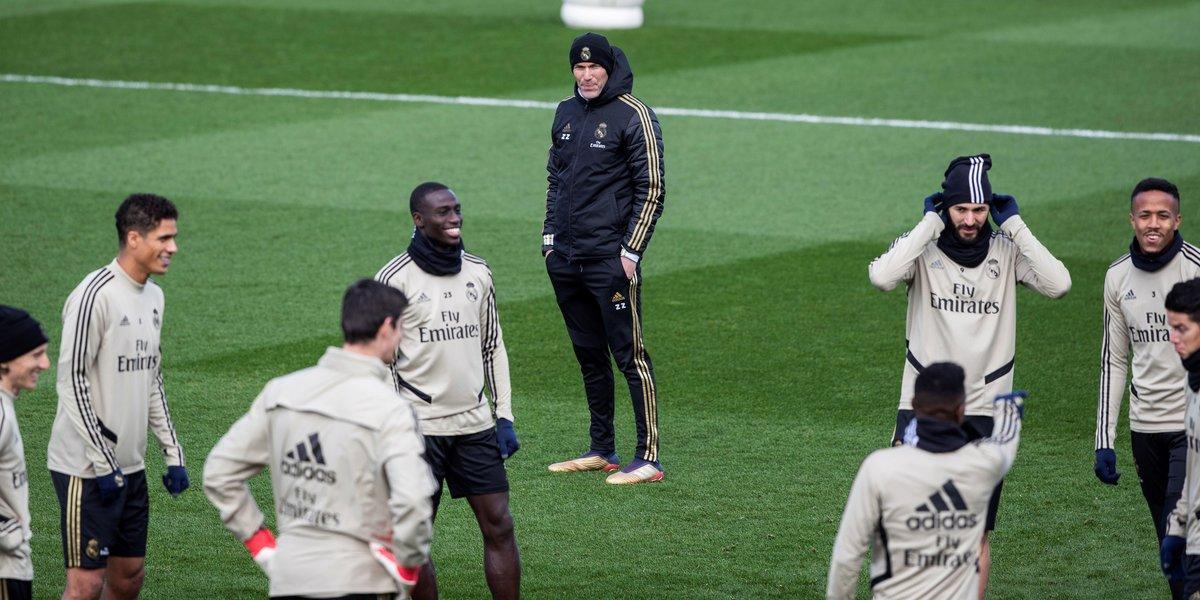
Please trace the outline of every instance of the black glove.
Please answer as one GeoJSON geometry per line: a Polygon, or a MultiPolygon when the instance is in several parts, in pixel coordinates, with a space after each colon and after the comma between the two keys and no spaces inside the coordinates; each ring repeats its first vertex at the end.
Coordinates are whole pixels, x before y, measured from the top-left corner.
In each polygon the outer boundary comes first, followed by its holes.
{"type": "Polygon", "coordinates": [[[1017,202],[1014,196],[994,194],[990,204],[992,216],[998,227],[1011,217],[1019,214],[1017,202]]]}
{"type": "Polygon", "coordinates": [[[1095,451],[1096,456],[1094,470],[1097,477],[1101,482],[1110,485],[1117,485],[1120,475],[1116,467],[1117,460],[1114,449],[1103,448],[1095,451]]]}
{"type": "Polygon", "coordinates": [[[1162,571],[1170,580],[1177,581],[1183,581],[1184,577],[1184,568],[1182,560],[1186,545],[1185,538],[1178,536],[1168,535],[1163,538],[1160,548],[1160,558],[1162,571]]]}
{"type": "Polygon", "coordinates": [[[101,502],[104,506],[110,504],[117,499],[124,485],[124,475],[118,467],[116,470],[106,475],[97,477],[97,483],[100,495],[101,502]]]}
{"type": "Polygon", "coordinates": [[[943,194],[940,192],[935,192],[935,193],[925,198],[924,203],[924,213],[931,213],[929,212],[937,213],[941,211],[942,207],[943,194]]]}
{"type": "Polygon", "coordinates": [[[502,458],[507,459],[519,450],[520,445],[512,422],[504,418],[498,418],[496,422],[496,430],[497,440],[502,458]]]}
{"type": "Polygon", "coordinates": [[[172,497],[176,497],[188,488],[190,484],[186,468],[182,466],[168,466],[167,472],[162,478],[164,486],[172,497]]]}

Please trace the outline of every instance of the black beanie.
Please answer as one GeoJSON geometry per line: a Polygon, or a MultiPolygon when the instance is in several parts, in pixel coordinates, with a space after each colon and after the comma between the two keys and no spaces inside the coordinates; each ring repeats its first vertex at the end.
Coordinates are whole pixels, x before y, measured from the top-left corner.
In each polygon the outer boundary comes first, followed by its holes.
{"type": "Polygon", "coordinates": [[[615,61],[614,53],[612,47],[604,36],[592,32],[588,32],[576,38],[571,45],[569,57],[571,67],[581,62],[591,62],[603,67],[608,74],[612,74],[615,61]]]}
{"type": "Polygon", "coordinates": [[[0,362],[8,362],[29,352],[48,341],[39,323],[26,312],[17,308],[0,305],[0,362]]]}
{"type": "Polygon", "coordinates": [[[992,163],[989,154],[981,154],[973,156],[959,157],[953,160],[945,172],[945,178],[942,184],[943,192],[943,206],[948,207],[962,203],[973,203],[978,204],[989,203],[992,199],[992,190],[987,175],[992,163]]]}

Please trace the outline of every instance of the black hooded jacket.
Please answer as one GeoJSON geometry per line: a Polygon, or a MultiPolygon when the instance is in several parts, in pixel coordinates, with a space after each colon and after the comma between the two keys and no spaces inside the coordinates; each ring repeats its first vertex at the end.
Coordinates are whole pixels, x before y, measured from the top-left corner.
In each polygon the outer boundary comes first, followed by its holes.
{"type": "Polygon", "coordinates": [[[633,74],[623,52],[614,46],[615,66],[599,96],[588,102],[577,91],[558,105],[551,131],[552,139],[547,163],[548,187],[542,246],[543,254],[552,249],[569,260],[617,257],[623,250],[640,257],[646,249],[662,210],[665,193],[661,128],[653,111],[632,95],[633,74]]]}

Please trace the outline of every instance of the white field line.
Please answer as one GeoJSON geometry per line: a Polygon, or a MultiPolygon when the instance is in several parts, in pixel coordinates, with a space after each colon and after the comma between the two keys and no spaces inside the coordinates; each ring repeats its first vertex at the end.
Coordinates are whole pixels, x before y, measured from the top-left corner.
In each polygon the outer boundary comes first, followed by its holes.
{"type": "MultiPolygon", "coordinates": [[[[977,132],[1056,137],[1200,143],[1200,134],[1135,132],[1085,129],[1056,128],[1037,126],[967,123],[959,122],[818,115],[799,113],[748,112],[742,111],[660,107],[654,109],[657,114],[683,117],[854,126],[977,132]]],[[[14,74],[0,74],[0,82],[37,84],[73,87],[166,91],[253,96],[265,96],[406,103],[501,107],[552,110],[558,103],[516,99],[367,92],[309,90],[285,88],[256,88],[203,84],[109,80],[14,74]]]]}

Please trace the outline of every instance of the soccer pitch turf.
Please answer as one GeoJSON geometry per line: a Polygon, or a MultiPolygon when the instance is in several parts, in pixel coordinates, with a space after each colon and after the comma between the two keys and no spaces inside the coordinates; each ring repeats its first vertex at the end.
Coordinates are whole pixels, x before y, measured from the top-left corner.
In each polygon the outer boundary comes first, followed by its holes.
{"type": "MultiPolygon", "coordinates": [[[[203,458],[269,378],[312,364],[336,336],[340,293],[356,277],[369,276],[408,244],[407,192],[421,180],[445,181],[464,201],[466,246],[492,264],[510,360],[521,450],[508,464],[526,597],[816,597],[822,595],[833,537],[852,478],[863,456],[890,441],[903,361],[905,296],[871,289],[866,264],[913,224],[951,157],[984,151],[993,155],[993,188],[1016,196],[1030,229],[1071,269],[1074,287],[1062,301],[1020,291],[1015,386],[1032,391],[1021,449],[1007,482],[994,542],[990,598],[1148,597],[1165,595],[1151,523],[1137,485],[1123,416],[1118,441],[1119,487],[1101,486],[1091,473],[1103,272],[1128,246],[1127,192],[1142,176],[1166,176],[1182,188],[1185,238],[1200,215],[1200,143],[1030,135],[663,116],[667,193],[665,211],[645,259],[645,334],[659,380],[664,483],[616,490],[596,474],[556,475],[545,466],[583,450],[588,423],[577,368],[539,256],[550,110],[92,88],[0,81],[0,303],[25,307],[47,325],[56,357],[62,302],[84,274],[108,262],[116,251],[111,216],[122,197],[137,190],[164,194],[180,205],[181,252],[165,278],[164,372],[171,410],[187,454],[193,488],[174,501],[157,484],[162,459],[149,458],[152,510],[145,594],[147,598],[224,598],[264,596],[267,582],[199,490],[203,458]]],[[[634,65],[636,96],[655,106],[1200,135],[1200,2],[898,2],[648,0],[646,28],[609,35],[634,65]]],[[[557,21],[558,0],[497,0],[492,2],[247,0],[124,3],[99,0],[0,0],[0,74],[557,101],[571,91],[566,51],[575,34],[557,21]]],[[[56,401],[53,370],[17,402],[30,476],[36,597],[56,596],[63,584],[56,504],[44,457],[56,401]]],[[[433,549],[444,598],[485,597],[480,535],[464,501],[443,502],[433,549]]],[[[623,459],[631,456],[633,426],[627,397],[618,385],[618,443],[623,459]]],[[[269,509],[269,484],[260,476],[253,488],[269,509]]]]}

